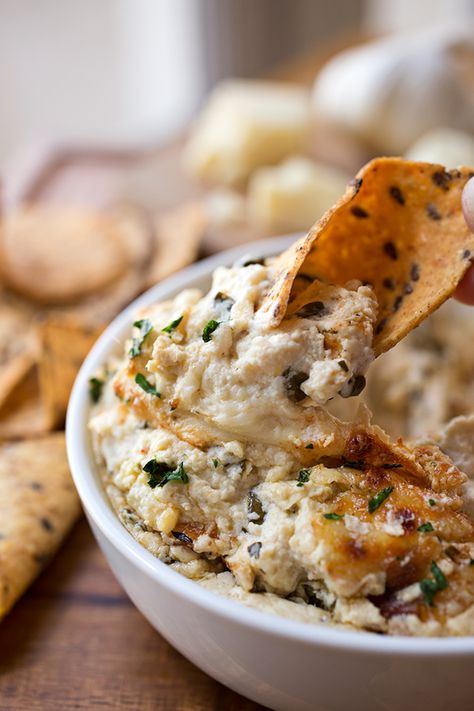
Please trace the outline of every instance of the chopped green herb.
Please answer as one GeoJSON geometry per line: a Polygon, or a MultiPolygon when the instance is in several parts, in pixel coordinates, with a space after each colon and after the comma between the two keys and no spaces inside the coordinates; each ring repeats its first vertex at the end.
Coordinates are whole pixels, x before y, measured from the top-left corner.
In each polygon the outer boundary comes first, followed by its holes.
{"type": "Polygon", "coordinates": [[[258,496],[256,495],[254,491],[249,491],[247,498],[247,510],[249,517],[252,516],[251,521],[253,523],[260,525],[264,522],[265,514],[262,503],[258,496]]]}
{"type": "Polygon", "coordinates": [[[162,396],[148,381],[142,373],[136,373],[135,380],[136,384],[149,394],[153,395],[159,398],[162,396]]]}
{"type": "Polygon", "coordinates": [[[417,529],[418,532],[430,532],[434,531],[434,527],[433,526],[430,522],[426,522],[426,523],[420,525],[417,529]]]}
{"type": "Polygon", "coordinates": [[[344,515],[333,512],[325,514],[323,514],[323,517],[328,520],[340,520],[344,518],[344,515]]]}
{"type": "Polygon", "coordinates": [[[178,318],[174,320],[169,324],[161,330],[163,331],[161,332],[165,332],[171,335],[171,332],[177,328],[181,322],[183,318],[183,315],[178,318]]]}
{"type": "Polygon", "coordinates": [[[157,462],[156,459],[151,459],[143,466],[143,470],[149,474],[150,476],[147,483],[152,488],[165,486],[168,483],[172,481],[180,481],[183,483],[188,483],[189,479],[182,462],[179,465],[176,469],[172,469],[169,464],[162,462],[157,462]]]}
{"type": "Polygon", "coordinates": [[[308,482],[310,477],[311,471],[310,469],[303,469],[299,471],[298,475],[297,486],[301,488],[304,484],[304,483],[308,482]]]}
{"type": "Polygon", "coordinates": [[[210,320],[206,325],[203,330],[202,337],[203,341],[207,343],[211,340],[211,334],[217,329],[220,324],[221,323],[215,320],[210,320]]]}
{"type": "Polygon", "coordinates": [[[345,360],[340,360],[339,359],[338,364],[340,367],[344,372],[348,372],[349,370],[349,369],[345,360]]]}
{"type": "Polygon", "coordinates": [[[89,395],[93,403],[97,403],[101,398],[104,382],[96,377],[89,378],[89,395]]]}
{"type": "Polygon", "coordinates": [[[288,367],[282,374],[283,379],[286,392],[289,399],[294,402],[299,402],[305,398],[306,394],[301,390],[300,385],[308,379],[308,374],[301,371],[297,371],[290,367],[288,367]]]}
{"type": "Polygon", "coordinates": [[[308,443],[310,444],[307,444],[305,448],[308,449],[314,449],[314,445],[312,443],[308,443]]]}
{"type": "Polygon", "coordinates": [[[219,460],[216,458],[215,458],[212,460],[214,468],[217,468],[219,465],[219,460]]]}
{"type": "Polygon", "coordinates": [[[379,492],[372,498],[368,501],[368,509],[369,513],[372,513],[379,508],[393,491],[395,487],[389,486],[379,492]]]}
{"type": "Polygon", "coordinates": [[[387,463],[383,465],[383,468],[388,470],[391,469],[401,468],[403,466],[399,463],[387,463]]]}
{"type": "Polygon", "coordinates": [[[419,584],[427,605],[434,606],[433,598],[436,593],[445,589],[448,587],[448,581],[440,569],[433,560],[431,564],[431,569],[434,579],[423,579],[419,584]]]}
{"type": "Polygon", "coordinates": [[[436,505],[436,501],[433,499],[431,497],[428,501],[428,502],[430,506],[434,506],[436,505]]]}
{"type": "Polygon", "coordinates": [[[138,337],[133,338],[132,345],[129,351],[129,357],[134,358],[141,354],[141,349],[146,338],[148,334],[152,331],[153,327],[152,322],[148,319],[143,319],[134,322],[133,326],[139,329],[139,333],[138,337]]]}

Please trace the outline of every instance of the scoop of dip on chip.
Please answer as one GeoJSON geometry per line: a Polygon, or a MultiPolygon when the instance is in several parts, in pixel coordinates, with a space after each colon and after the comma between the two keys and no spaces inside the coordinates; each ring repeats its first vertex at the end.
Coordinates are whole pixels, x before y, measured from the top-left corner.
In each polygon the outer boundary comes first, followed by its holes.
{"type": "Polygon", "coordinates": [[[164,562],[204,585],[247,604],[299,619],[394,634],[425,635],[471,634],[474,628],[474,524],[463,511],[466,476],[433,444],[395,443],[361,411],[355,421],[343,421],[328,413],[328,401],[358,395],[365,387],[365,374],[374,358],[394,345],[451,295],[469,265],[474,242],[461,214],[461,191],[471,172],[467,169],[448,172],[441,166],[380,158],[364,167],[341,199],[304,238],[277,259],[246,259],[230,268],[218,267],[207,295],[193,289],[137,314],[124,356],[91,381],[91,398],[96,402],[90,424],[97,458],[103,467],[104,484],[118,516],[130,533],[164,562]]]}

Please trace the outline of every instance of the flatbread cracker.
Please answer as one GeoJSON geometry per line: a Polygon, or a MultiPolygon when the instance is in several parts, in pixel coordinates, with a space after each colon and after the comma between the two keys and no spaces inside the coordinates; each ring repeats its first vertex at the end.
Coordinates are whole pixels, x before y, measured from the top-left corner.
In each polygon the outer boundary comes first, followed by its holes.
{"type": "Polygon", "coordinates": [[[199,247],[205,232],[207,220],[202,204],[192,202],[184,205],[170,212],[157,216],[155,221],[156,237],[156,246],[155,255],[149,267],[146,277],[146,287],[151,286],[168,276],[190,264],[196,259],[199,247]]]}
{"type": "Polygon", "coordinates": [[[31,318],[20,309],[16,308],[5,299],[4,293],[0,291],[0,409],[13,390],[31,368],[37,355],[37,339],[34,325],[31,318]]]}
{"type": "Polygon", "coordinates": [[[52,430],[50,422],[40,397],[37,367],[33,366],[27,374],[10,394],[0,409],[0,441],[4,441],[37,437],[52,430]]]}
{"type": "Polygon", "coordinates": [[[102,331],[101,327],[89,327],[77,320],[50,317],[41,324],[40,333],[39,383],[41,397],[46,416],[52,428],[63,424],[72,387],[78,371],[85,357],[102,331]]]}
{"type": "Polygon", "coordinates": [[[56,551],[71,526],[78,517],[80,510],[78,497],[69,474],[63,433],[56,433],[34,441],[11,443],[0,446],[0,619],[6,614],[56,551]]]}
{"type": "Polygon", "coordinates": [[[0,262],[1,274],[5,284],[13,290],[42,304],[62,304],[77,300],[110,284],[126,271],[128,264],[127,248],[125,242],[129,240],[128,232],[135,227],[130,220],[119,214],[98,213],[70,208],[28,206],[3,217],[0,232],[0,262]]]}
{"type": "Polygon", "coordinates": [[[474,235],[466,225],[461,209],[461,196],[465,183],[474,173],[470,168],[446,171],[443,166],[409,161],[398,158],[379,158],[370,162],[360,171],[339,202],[316,223],[306,237],[299,241],[279,258],[281,269],[260,310],[260,316],[277,325],[292,309],[291,304],[296,295],[304,304],[304,289],[316,278],[338,285],[357,279],[373,286],[379,302],[379,314],[374,336],[374,351],[379,355],[393,346],[437,308],[452,294],[474,257],[474,235]]]}

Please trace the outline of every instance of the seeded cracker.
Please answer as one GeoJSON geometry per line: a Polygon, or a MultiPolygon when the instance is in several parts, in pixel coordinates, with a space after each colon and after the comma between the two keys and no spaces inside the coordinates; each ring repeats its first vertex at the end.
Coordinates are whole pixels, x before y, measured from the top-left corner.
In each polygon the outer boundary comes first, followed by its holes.
{"type": "Polygon", "coordinates": [[[0,619],[4,616],[52,556],[77,517],[80,509],[78,499],[69,474],[63,433],[56,433],[35,441],[6,444],[0,447],[0,619]]]}
{"type": "Polygon", "coordinates": [[[22,295],[42,304],[65,304],[95,292],[113,282],[125,272],[128,264],[125,242],[129,227],[127,221],[119,215],[94,213],[68,208],[49,208],[29,206],[3,217],[0,233],[0,264],[2,278],[7,286],[22,295]]]}
{"type": "Polygon", "coordinates": [[[473,174],[473,170],[468,168],[446,171],[443,166],[409,161],[398,158],[380,158],[370,162],[360,171],[339,202],[316,223],[307,236],[294,245],[280,258],[282,269],[261,308],[261,314],[277,325],[287,312],[292,313],[291,301],[298,295],[298,309],[304,301],[304,289],[316,278],[340,286],[355,278],[373,286],[379,303],[378,321],[375,329],[374,350],[378,356],[393,346],[437,308],[452,294],[474,257],[474,236],[467,227],[461,210],[461,196],[464,185],[473,174]]]}

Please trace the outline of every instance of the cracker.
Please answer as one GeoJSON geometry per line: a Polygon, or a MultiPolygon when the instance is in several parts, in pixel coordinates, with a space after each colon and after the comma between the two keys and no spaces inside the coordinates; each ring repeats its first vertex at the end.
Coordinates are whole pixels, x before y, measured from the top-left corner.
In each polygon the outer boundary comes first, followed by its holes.
{"type": "Polygon", "coordinates": [[[72,208],[51,208],[29,206],[3,217],[0,233],[0,257],[2,278],[7,286],[24,296],[44,304],[60,304],[74,301],[107,286],[125,272],[128,264],[128,256],[125,243],[131,223],[121,215],[96,213],[72,208]]]}
{"type": "Polygon", "coordinates": [[[349,186],[341,200],[316,223],[307,236],[291,247],[279,260],[280,271],[261,308],[261,315],[275,325],[281,322],[292,300],[311,279],[319,279],[341,286],[354,279],[373,285],[379,304],[379,312],[374,337],[374,349],[377,356],[393,346],[437,308],[452,294],[474,257],[474,236],[466,225],[461,209],[461,196],[464,185],[473,174],[470,168],[447,171],[440,165],[408,161],[398,158],[379,158],[368,163],[349,186]]]}
{"type": "Polygon", "coordinates": [[[190,264],[196,259],[200,243],[204,235],[207,222],[204,209],[200,204],[192,202],[184,205],[172,211],[158,216],[155,221],[156,235],[156,249],[154,258],[149,267],[146,278],[146,285],[151,286],[168,276],[190,264]]]}
{"type": "Polygon", "coordinates": [[[66,412],[70,393],[77,373],[84,359],[102,330],[100,327],[89,327],[78,320],[49,317],[41,324],[40,333],[39,383],[42,402],[48,422],[53,427],[62,425],[66,412]]]}
{"type": "Polygon", "coordinates": [[[0,618],[5,615],[52,556],[80,512],[79,501],[69,473],[63,433],[56,433],[37,440],[0,445],[0,618]]]}
{"type": "Polygon", "coordinates": [[[20,439],[26,439],[39,436],[50,431],[51,425],[44,408],[40,397],[37,368],[33,366],[27,374],[9,395],[0,409],[0,441],[20,439]]]}
{"type": "Polygon", "coordinates": [[[34,324],[21,310],[7,303],[3,295],[0,291],[0,408],[13,390],[31,368],[35,360],[37,352],[37,342],[34,324]]]}

